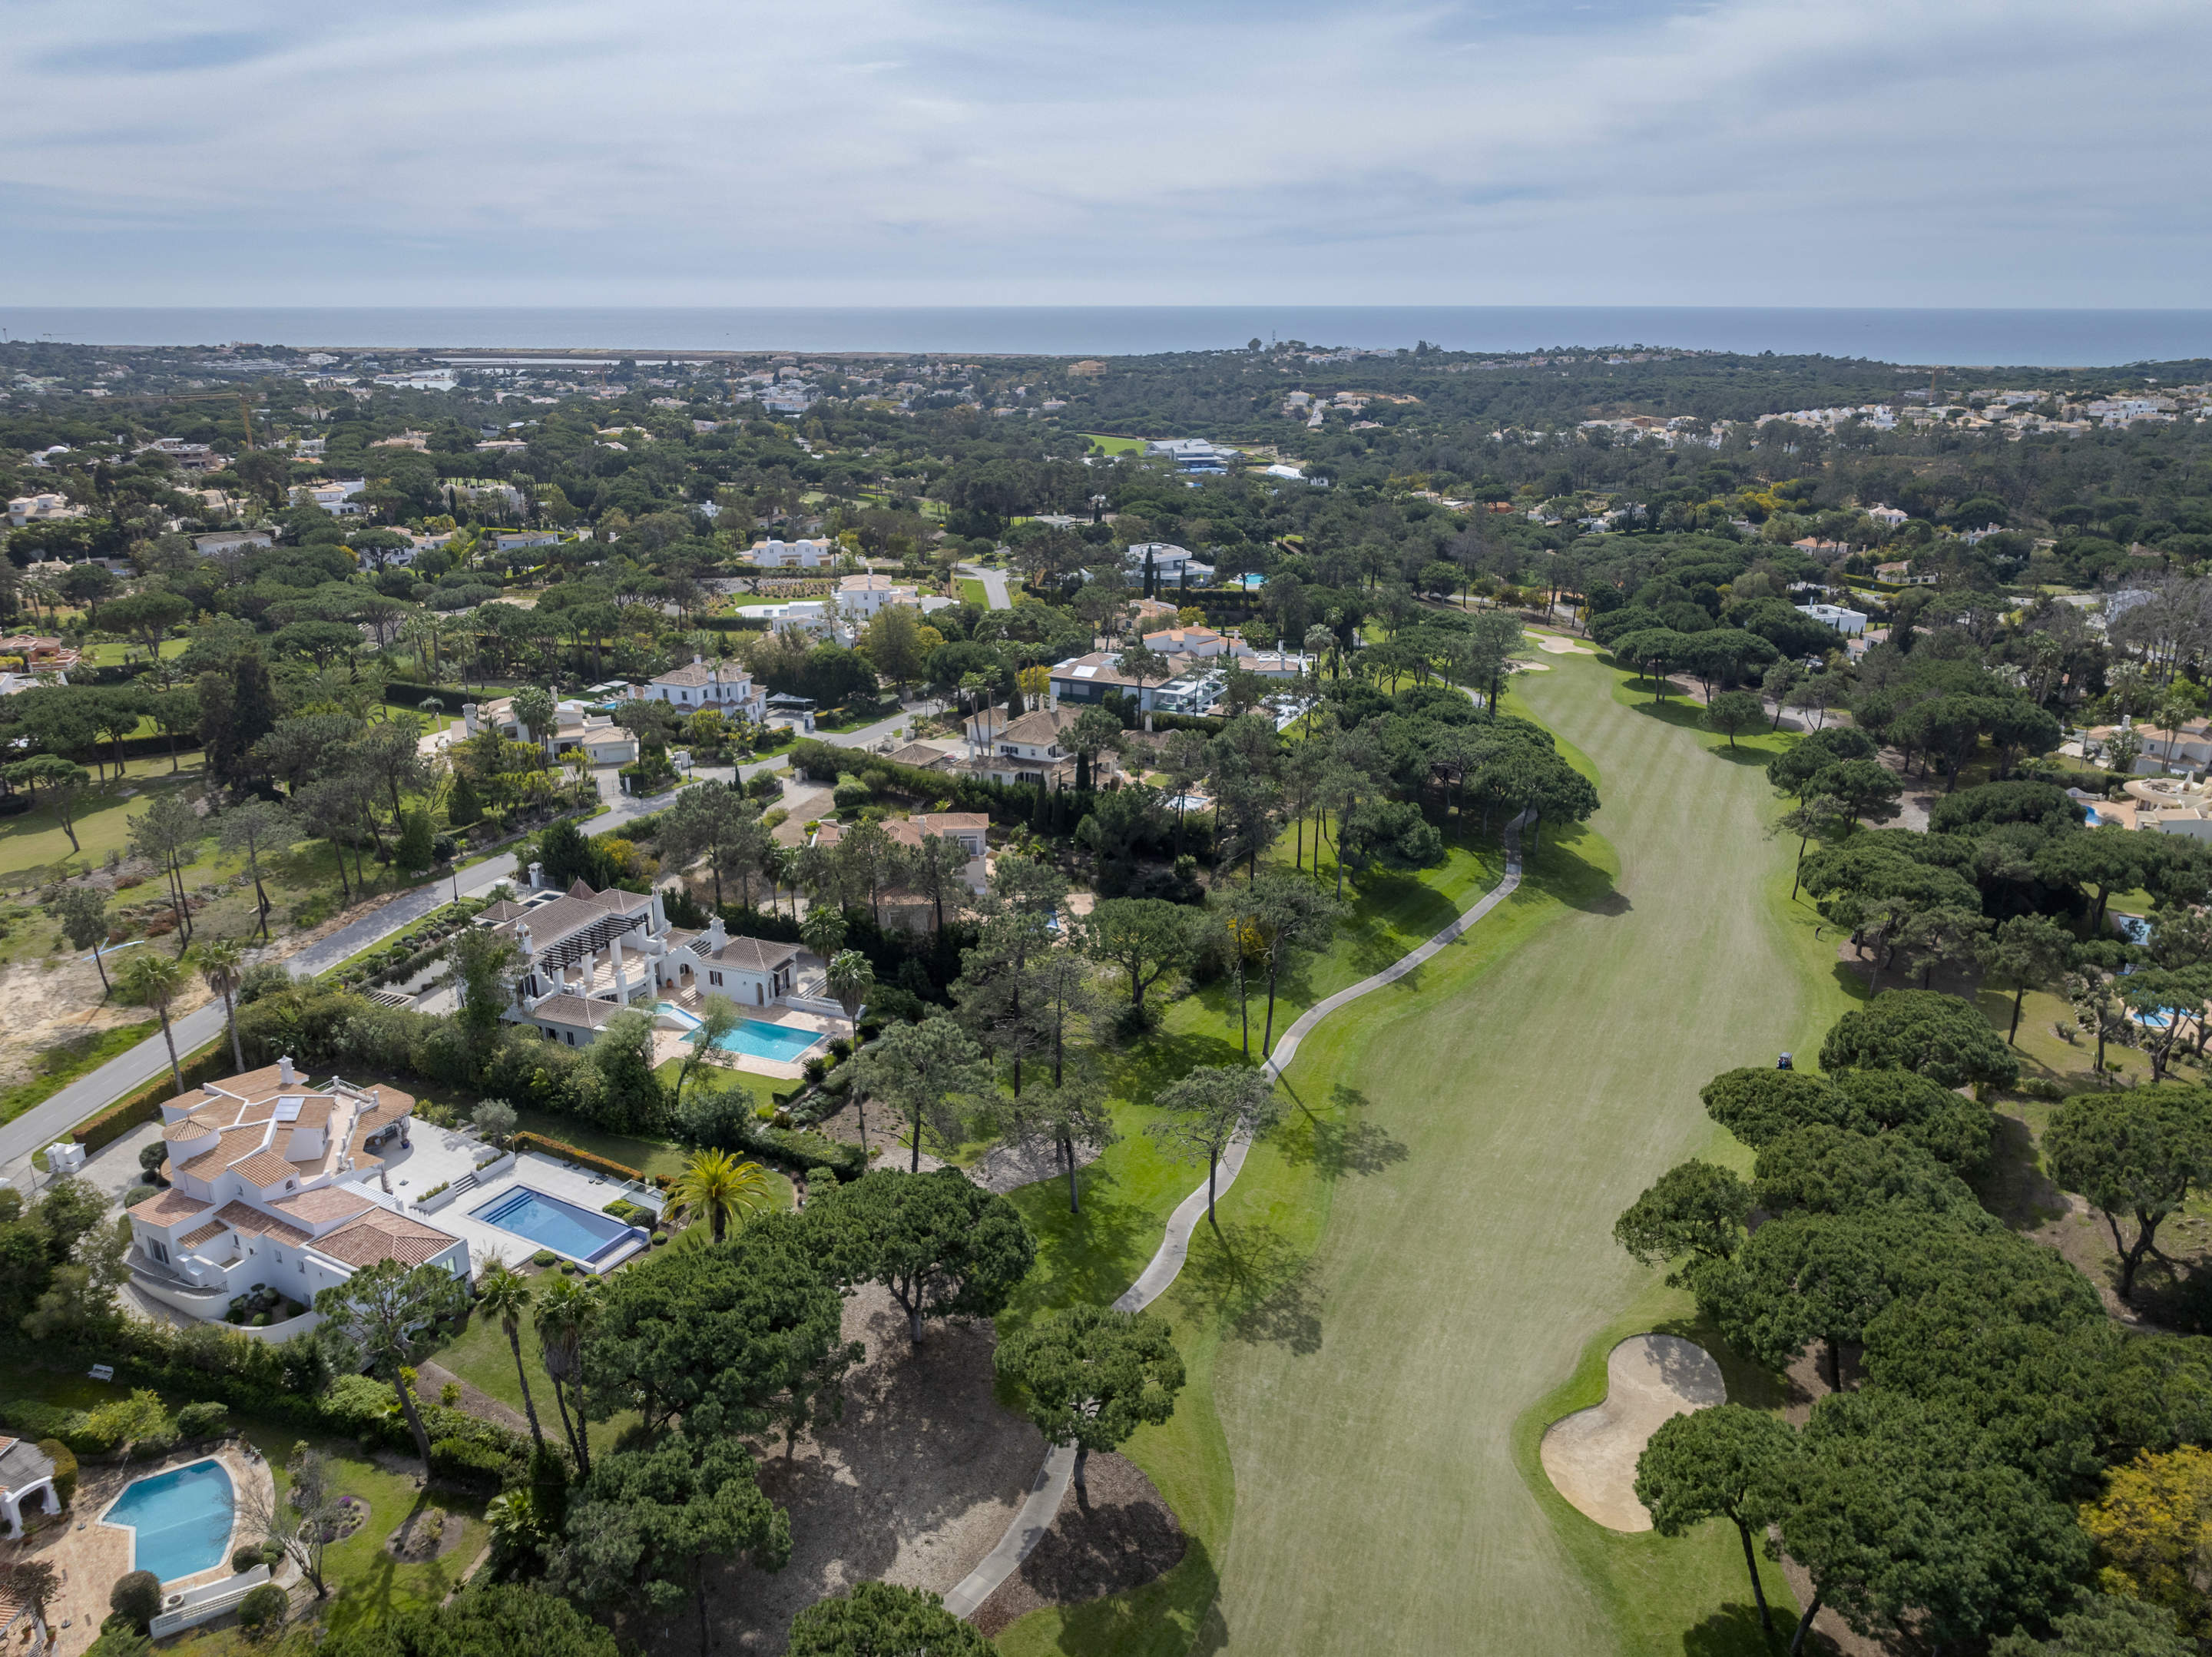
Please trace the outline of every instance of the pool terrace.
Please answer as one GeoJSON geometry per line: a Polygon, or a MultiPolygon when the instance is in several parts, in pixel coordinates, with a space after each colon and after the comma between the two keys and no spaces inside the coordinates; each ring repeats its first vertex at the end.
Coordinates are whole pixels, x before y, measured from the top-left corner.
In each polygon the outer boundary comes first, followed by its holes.
{"type": "MultiPolygon", "coordinates": [[[[393,1191],[405,1210],[467,1241],[472,1270],[479,1272],[495,1258],[519,1267],[545,1246],[597,1273],[611,1270],[648,1246],[643,1237],[612,1235],[625,1228],[601,1210],[617,1197],[651,1206],[659,1195],[587,1168],[535,1152],[506,1155],[478,1170],[478,1165],[491,1151],[471,1132],[417,1124],[410,1153],[389,1169],[393,1191]],[[610,1229],[588,1252],[580,1252],[496,1222],[503,1203],[526,1191],[573,1207],[610,1229]]],[[[530,1223],[526,1214],[509,1216],[530,1223]]]]}

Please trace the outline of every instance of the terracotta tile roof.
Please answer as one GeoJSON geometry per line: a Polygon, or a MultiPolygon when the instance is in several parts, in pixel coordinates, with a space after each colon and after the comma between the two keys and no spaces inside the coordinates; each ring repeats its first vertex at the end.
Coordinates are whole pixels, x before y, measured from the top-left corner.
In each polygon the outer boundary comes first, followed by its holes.
{"type": "Polygon", "coordinates": [[[332,1185],[304,1191],[270,1203],[273,1209],[309,1226],[324,1225],[354,1215],[376,1204],[361,1192],[342,1186],[332,1185]]]}
{"type": "Polygon", "coordinates": [[[373,1090],[377,1100],[375,1106],[362,1109],[356,1117],[348,1148],[355,1155],[364,1154],[367,1138],[411,1112],[414,1101],[411,1097],[393,1090],[379,1087],[373,1090]]]}
{"type": "Polygon", "coordinates": [[[368,1266],[387,1258],[410,1266],[422,1264],[449,1247],[458,1240],[437,1228],[380,1208],[375,1209],[315,1241],[316,1251],[354,1266],[368,1266]]]}
{"type": "Polygon", "coordinates": [[[216,1212],[215,1219],[248,1234],[270,1236],[280,1242],[299,1245],[310,1241],[310,1233],[242,1202],[233,1201],[216,1212]]]}
{"type": "Polygon", "coordinates": [[[225,1222],[216,1219],[175,1239],[176,1245],[181,1248],[197,1248],[199,1245],[223,1234],[229,1228],[225,1222]]]}
{"type": "Polygon", "coordinates": [[[387,1084],[376,1084],[364,1090],[376,1101],[377,1108],[389,1112],[393,1116],[408,1114],[412,1112],[416,1102],[415,1097],[387,1084]]]}
{"type": "Polygon", "coordinates": [[[549,996],[526,1013],[528,1017],[573,1027],[597,1029],[623,1009],[615,1002],[564,994],[549,996]]]}
{"type": "Polygon", "coordinates": [[[238,1112],[235,1121],[240,1125],[264,1123],[272,1120],[276,1115],[277,1095],[272,1096],[250,1104],[238,1112]]]}
{"type": "Polygon", "coordinates": [[[268,1134],[265,1124],[224,1129],[216,1147],[185,1162],[183,1171],[201,1178],[210,1178],[235,1163],[258,1153],[268,1134]]]}
{"type": "Polygon", "coordinates": [[[688,664],[656,676],[653,684],[681,686],[698,686],[708,684],[713,671],[702,663],[688,664]]]}
{"type": "Polygon", "coordinates": [[[159,1228],[168,1228],[179,1222],[208,1213],[212,1205],[172,1189],[128,1210],[131,1217],[159,1228]]]}
{"type": "Polygon", "coordinates": [[[278,1149],[272,1148],[257,1153],[233,1165],[231,1171],[255,1187],[280,1186],[286,1179],[297,1178],[298,1169],[278,1149]]]}
{"type": "Polygon", "coordinates": [[[217,1130],[218,1124],[201,1116],[188,1116],[164,1129],[162,1137],[165,1142],[173,1143],[196,1139],[217,1130]]]}
{"type": "Polygon", "coordinates": [[[965,831],[976,832],[988,830],[989,821],[988,814],[970,813],[923,814],[915,819],[921,825],[925,833],[939,834],[965,831]]]}
{"type": "Polygon", "coordinates": [[[530,911],[522,905],[501,899],[483,910],[477,917],[480,922],[493,925],[526,916],[530,911]]]}
{"type": "Polygon", "coordinates": [[[1027,713],[1006,724],[997,732],[997,741],[1051,746],[1059,734],[1074,723],[1078,715],[1066,708],[1055,708],[1027,713]]]}
{"type": "Polygon", "coordinates": [[[309,1096],[303,1101],[295,1124],[301,1128],[326,1128],[337,1104],[331,1095],[309,1096]]]}
{"type": "Polygon", "coordinates": [[[797,957],[800,951],[799,945],[742,937],[730,937],[721,948],[706,957],[709,961],[741,969],[766,972],[797,957]]]}
{"type": "Polygon", "coordinates": [[[280,1066],[273,1064],[225,1079],[215,1084],[224,1092],[246,1100],[257,1100],[277,1093],[283,1086],[280,1066]]]}

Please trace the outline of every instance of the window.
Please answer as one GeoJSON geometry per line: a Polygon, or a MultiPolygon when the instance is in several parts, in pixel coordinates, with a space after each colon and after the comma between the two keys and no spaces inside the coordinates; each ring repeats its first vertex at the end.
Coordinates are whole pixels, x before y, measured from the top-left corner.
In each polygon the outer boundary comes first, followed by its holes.
{"type": "Polygon", "coordinates": [[[158,1240],[151,1240],[149,1246],[154,1258],[165,1264],[168,1262],[170,1258],[166,1244],[158,1240]]]}
{"type": "Polygon", "coordinates": [[[718,971],[713,971],[708,973],[710,984],[716,986],[720,986],[723,983],[723,974],[718,971]]]}

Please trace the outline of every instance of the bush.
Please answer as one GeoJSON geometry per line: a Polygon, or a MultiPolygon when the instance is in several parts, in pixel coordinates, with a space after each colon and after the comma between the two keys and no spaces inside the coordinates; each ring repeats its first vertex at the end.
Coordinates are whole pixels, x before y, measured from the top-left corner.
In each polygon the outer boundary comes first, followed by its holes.
{"type": "Polygon", "coordinates": [[[452,1435],[432,1443],[429,1465],[432,1475],[459,1490],[488,1496],[498,1494],[510,1469],[510,1458],[497,1448],[471,1439],[452,1435]]]}
{"type": "Polygon", "coordinates": [[[258,1544],[246,1544],[234,1550],[229,1562],[234,1573],[241,1575],[252,1570],[263,1563],[262,1547],[258,1544]]]}
{"type": "Polygon", "coordinates": [[[816,1055],[808,1057],[803,1063],[802,1068],[805,1079],[810,1082],[819,1084],[828,1073],[828,1063],[823,1057],[816,1055]]]}
{"type": "Polygon", "coordinates": [[[160,1579],[149,1570],[133,1570],[118,1578],[111,1589],[110,1609],[117,1617],[125,1619],[132,1628],[143,1634],[161,1607],[161,1589],[160,1579]]]}
{"type": "Polygon", "coordinates": [[[46,1438],[39,1441],[38,1448],[52,1462],[54,1489],[60,1502],[65,1508],[72,1502],[79,1481],[79,1465],[76,1457],[66,1446],[56,1439],[46,1438]]]}
{"type": "Polygon", "coordinates": [[[127,1209],[134,1206],[142,1202],[154,1197],[159,1194],[159,1189],[154,1185],[140,1185],[129,1189],[124,1196],[124,1206],[127,1209]]]}
{"type": "Polygon", "coordinates": [[[204,1401],[186,1404],[177,1412],[177,1426],[179,1437],[187,1440],[207,1438],[227,1432],[228,1425],[228,1408],[223,1403],[214,1401],[204,1401]]]}
{"type": "Polygon", "coordinates": [[[539,1249],[531,1258],[531,1264],[540,1268],[549,1267],[556,1264],[560,1257],[552,1251],[545,1249],[539,1249]]]}
{"type": "Polygon", "coordinates": [[[654,1230],[650,1236],[650,1245],[656,1246],[667,1243],[669,1234],[664,1230],[654,1230]]]}
{"type": "Polygon", "coordinates": [[[271,1582],[261,1584],[247,1593],[237,1607],[237,1616],[240,1627],[251,1632],[258,1632],[284,1619],[289,1610],[289,1596],[286,1590],[271,1582]]]}

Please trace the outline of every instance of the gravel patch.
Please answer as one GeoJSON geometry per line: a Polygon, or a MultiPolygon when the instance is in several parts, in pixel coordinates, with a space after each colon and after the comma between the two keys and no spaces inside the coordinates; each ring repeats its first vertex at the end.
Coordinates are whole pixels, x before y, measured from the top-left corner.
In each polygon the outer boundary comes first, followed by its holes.
{"type": "MultiPolygon", "coordinates": [[[[880,1286],[868,1285],[847,1300],[844,1336],[864,1342],[866,1357],[846,1379],[844,1417],[786,1456],[780,1441],[757,1447],[763,1489],[790,1514],[793,1550],[788,1564],[773,1575],[733,1561],[712,1570],[707,1593],[715,1652],[781,1653],[792,1617],[815,1600],[873,1579],[944,1593],[966,1576],[994,1545],[1020,1505],[1046,1447],[1038,1430],[995,1402],[993,1363],[995,1335],[988,1324],[931,1324],[919,1349],[909,1346],[903,1315],[880,1286]]],[[[689,1606],[650,1630],[648,1648],[666,1657],[695,1657],[698,1630],[689,1606]]]]}

